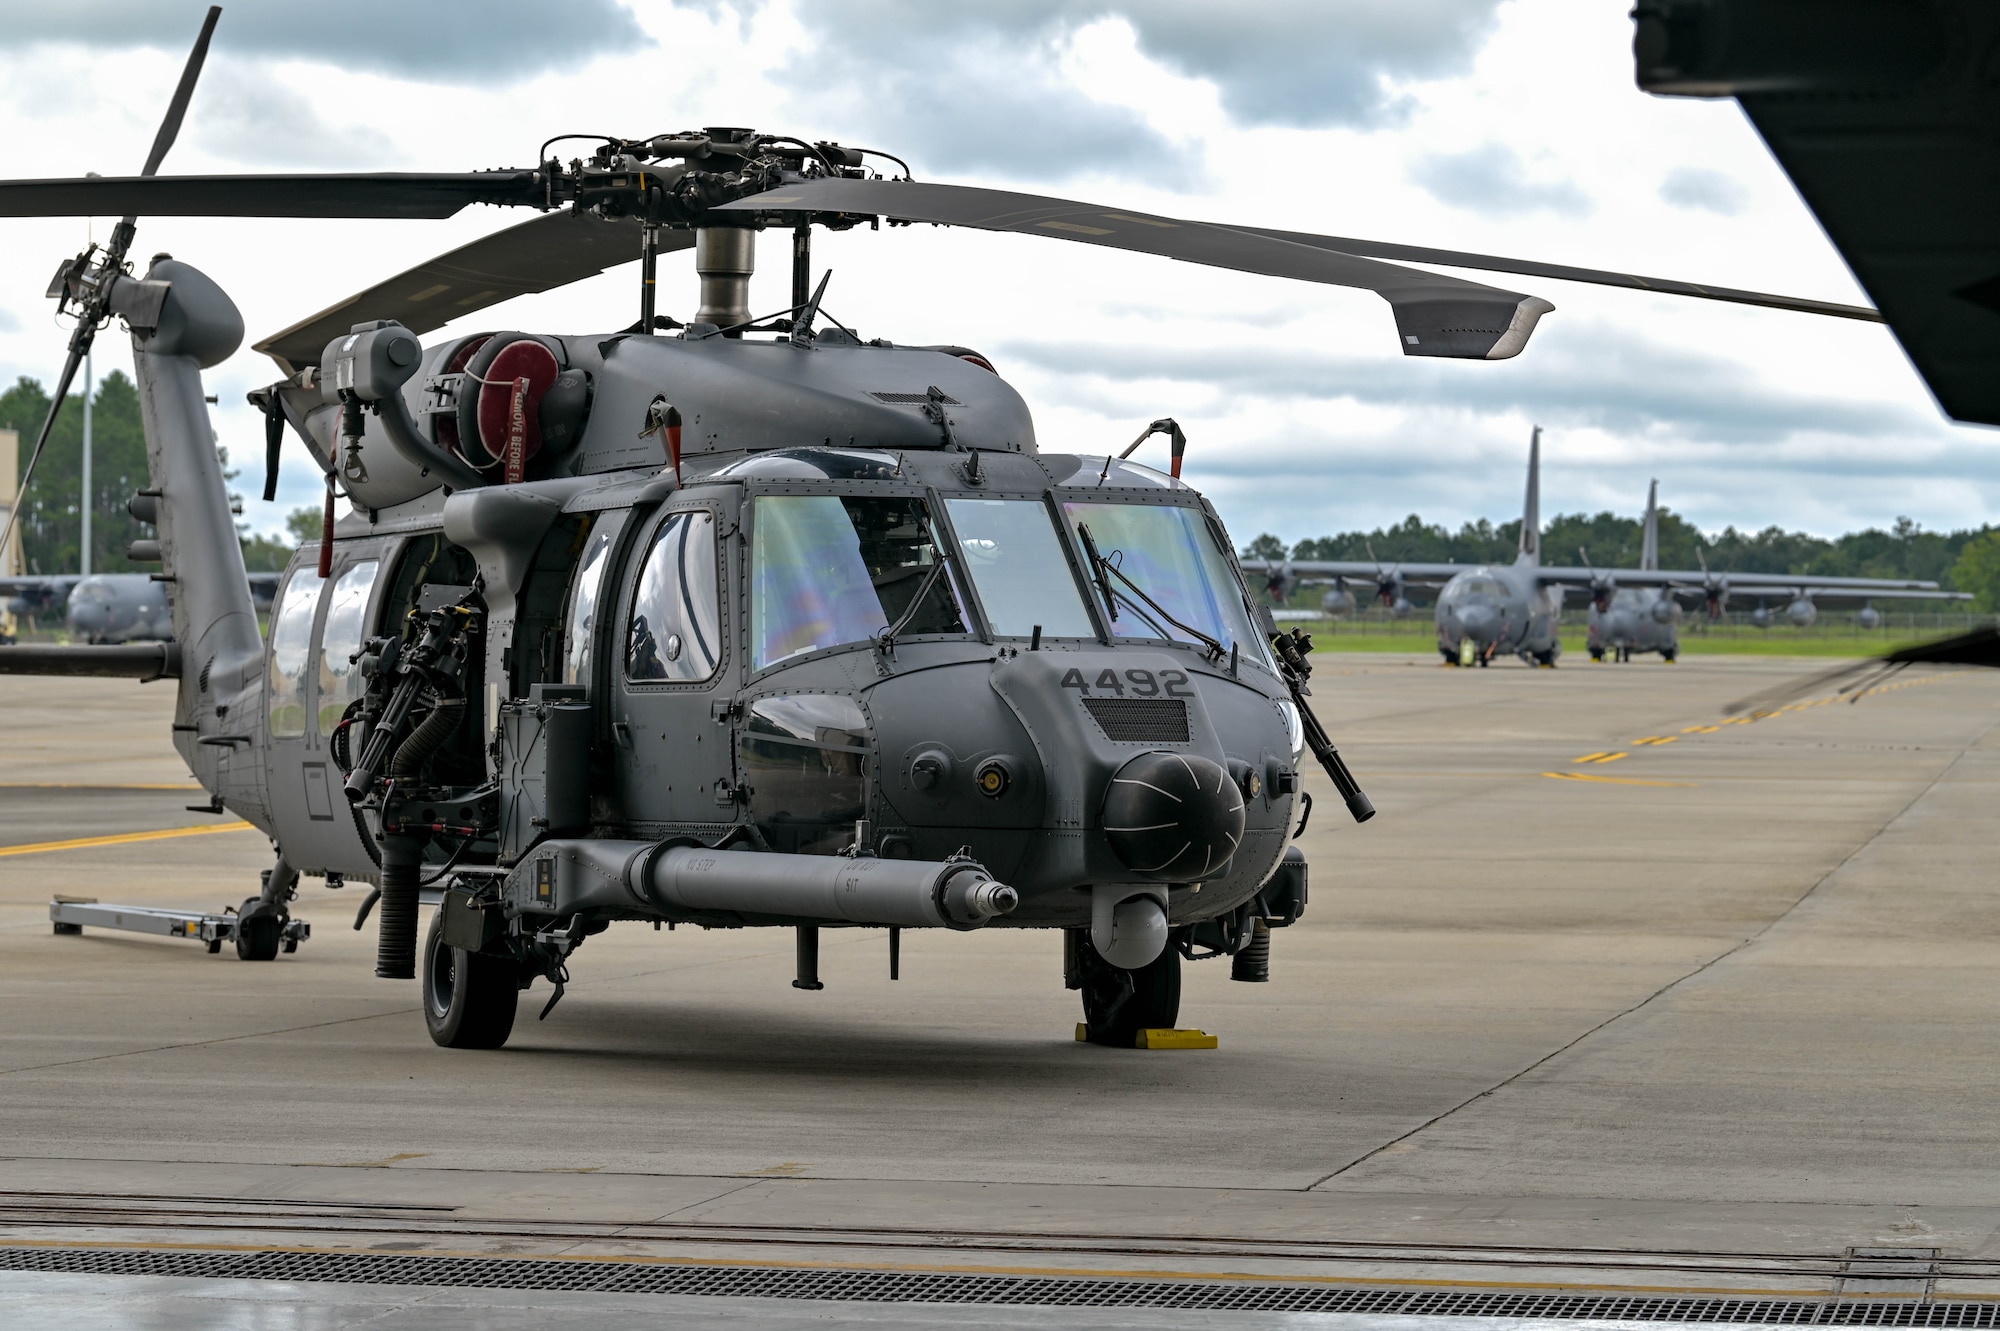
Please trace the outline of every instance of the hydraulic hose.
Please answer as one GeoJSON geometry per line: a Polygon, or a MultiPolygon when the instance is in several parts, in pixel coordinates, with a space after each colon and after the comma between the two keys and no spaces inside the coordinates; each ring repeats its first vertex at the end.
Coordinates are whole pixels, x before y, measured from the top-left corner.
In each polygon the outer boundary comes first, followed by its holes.
{"type": "Polygon", "coordinates": [[[446,743],[457,730],[465,709],[464,699],[438,699],[429,714],[397,749],[389,767],[388,776],[393,781],[413,780],[420,776],[424,762],[446,743]]]}

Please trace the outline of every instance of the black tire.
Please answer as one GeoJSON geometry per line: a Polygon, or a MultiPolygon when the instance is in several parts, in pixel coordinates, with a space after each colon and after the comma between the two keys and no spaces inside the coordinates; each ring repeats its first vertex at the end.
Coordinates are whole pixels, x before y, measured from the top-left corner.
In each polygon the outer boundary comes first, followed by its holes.
{"type": "Polygon", "coordinates": [[[1102,1045],[1131,1049],[1140,1029],[1173,1028],[1177,1019],[1181,993],[1180,954],[1172,938],[1155,961],[1133,971],[1112,966],[1097,953],[1087,936],[1080,940],[1083,977],[1082,993],[1087,1041],[1102,1045]]]}
{"type": "Polygon", "coordinates": [[[271,961],[277,957],[282,939],[283,922],[277,917],[268,913],[239,918],[234,935],[235,949],[239,959],[247,961],[271,961]]]}
{"type": "Polygon", "coordinates": [[[469,952],[443,943],[441,911],[434,914],[426,939],[420,977],[426,1027],[434,1043],[448,1048],[497,1049],[506,1043],[514,1023],[520,990],[518,965],[510,959],[469,952]]]}

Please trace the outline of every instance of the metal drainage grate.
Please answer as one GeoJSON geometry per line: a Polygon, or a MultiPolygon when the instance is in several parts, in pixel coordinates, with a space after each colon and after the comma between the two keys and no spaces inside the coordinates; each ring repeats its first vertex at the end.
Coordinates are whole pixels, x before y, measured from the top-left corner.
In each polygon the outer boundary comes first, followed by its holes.
{"type": "Polygon", "coordinates": [[[1120,742],[1185,743],[1191,739],[1186,701],[1170,699],[1135,699],[1084,697],[1082,702],[1109,739],[1120,742]]]}
{"type": "Polygon", "coordinates": [[[1894,1300],[1738,1298],[1383,1289],[1305,1284],[1049,1277],[851,1270],[668,1265],[640,1262],[451,1257],[417,1254],[0,1247],[0,1270],[103,1275],[171,1276],[242,1280],[387,1284],[444,1287],[766,1298],[854,1302],[1116,1307],[1238,1311],[1884,1327],[2000,1328],[2000,1303],[1894,1300]]]}

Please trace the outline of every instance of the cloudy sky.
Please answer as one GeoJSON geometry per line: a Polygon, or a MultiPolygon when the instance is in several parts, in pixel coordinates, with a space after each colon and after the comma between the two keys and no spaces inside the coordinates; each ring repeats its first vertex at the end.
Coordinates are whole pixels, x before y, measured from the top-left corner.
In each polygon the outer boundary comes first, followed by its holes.
{"type": "MultiPolygon", "coordinates": [[[[1598,0],[1082,0],[349,0],[232,0],[167,172],[459,169],[531,165],[539,141],[567,130],[637,136],[723,123],[882,148],[908,158],[919,177],[1054,193],[1166,214],[1462,249],[1865,303],[1843,265],[1734,104],[1650,98],[1632,86],[1628,5],[1598,0]]],[[[1703,527],[1780,525],[1831,534],[1908,516],[1937,529],[1988,522],[2000,497],[2000,435],[1947,423],[1884,328],[1532,279],[1496,279],[1556,303],[1521,357],[1491,364],[1403,358],[1387,306],[1371,294],[1234,274],[1030,237],[916,228],[821,238],[830,312],[868,337],[979,347],[1030,400],[1045,451],[1121,448],[1148,419],[1173,414],[1191,438],[1187,477],[1212,495],[1240,541],[1267,530],[1294,539],[1421,514],[1442,521],[1516,515],[1529,426],[1545,426],[1544,511],[1636,510],[1655,475],[1665,501],[1703,527]]],[[[10,0],[0,38],[0,108],[12,174],[130,174],[139,167],[205,7],[197,0],[10,0]]],[[[218,278],[244,309],[251,341],[403,267],[520,218],[478,207],[446,222],[142,221],[135,256],[168,250],[218,278]]],[[[0,375],[54,379],[65,339],[42,295],[50,270],[108,222],[0,220],[0,375]]],[[[636,267],[477,315],[478,326],[590,332],[629,324],[636,310],[636,267]]],[[[242,398],[276,371],[247,349],[211,373],[220,436],[239,460],[261,456],[261,423],[242,398]]],[[[303,451],[290,454],[278,504],[249,506],[259,530],[318,493],[303,451]]],[[[787,265],[773,252],[752,296],[759,311],[787,303],[787,265]]],[[[665,273],[665,308],[687,315],[696,283],[685,257],[665,273]]],[[[130,361],[124,338],[100,339],[99,374],[130,361]]]]}

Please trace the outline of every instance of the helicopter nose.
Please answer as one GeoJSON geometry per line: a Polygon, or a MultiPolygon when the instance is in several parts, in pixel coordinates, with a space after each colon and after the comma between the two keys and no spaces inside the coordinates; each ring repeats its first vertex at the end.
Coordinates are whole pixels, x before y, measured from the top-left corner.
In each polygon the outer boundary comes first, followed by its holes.
{"type": "Polygon", "coordinates": [[[1102,824],[1113,853],[1134,873],[1160,882],[1198,883],[1222,867],[1235,853],[1245,828],[1245,808],[1240,790],[1222,765],[1198,755],[1156,751],[1138,755],[1125,763],[1111,779],[1104,799],[1102,824]]]}

